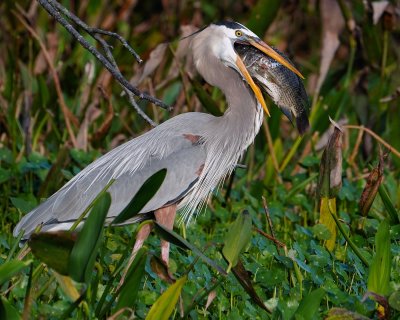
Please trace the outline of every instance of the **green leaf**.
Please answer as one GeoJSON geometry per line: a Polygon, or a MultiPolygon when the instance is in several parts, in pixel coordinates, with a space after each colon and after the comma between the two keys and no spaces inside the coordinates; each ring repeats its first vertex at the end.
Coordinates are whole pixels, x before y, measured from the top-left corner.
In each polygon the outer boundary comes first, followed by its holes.
{"type": "Polygon", "coordinates": [[[368,283],[368,290],[379,295],[387,296],[389,292],[389,285],[391,265],[390,237],[389,229],[389,223],[386,219],[380,223],[375,238],[375,242],[376,252],[374,256],[369,270],[368,283]]]}
{"type": "Polygon", "coordinates": [[[161,186],[165,178],[167,173],[167,169],[161,169],[154,174],[146,180],[130,202],[114,220],[111,224],[119,224],[125,221],[130,219],[139,213],[142,208],[148,203],[157,192],[161,186]]]}
{"type": "Polygon", "coordinates": [[[1,297],[0,304],[0,319],[11,320],[20,320],[21,318],[20,314],[17,311],[6,299],[5,297],[1,297]]]}
{"type": "Polygon", "coordinates": [[[37,206],[37,203],[36,198],[32,197],[34,196],[30,194],[23,197],[10,197],[10,199],[13,205],[23,213],[25,214],[29,212],[37,206]]]}
{"type": "MultiPolygon", "coordinates": [[[[337,216],[336,207],[336,198],[332,198],[322,197],[320,207],[320,223],[326,227],[329,232],[324,234],[327,236],[324,238],[321,236],[325,241],[326,239],[325,245],[328,250],[332,252],[335,247],[337,231],[336,230],[336,225],[335,221],[332,216],[333,215],[337,216]]],[[[316,228],[317,226],[313,227],[316,228]]]]}
{"type": "Polygon", "coordinates": [[[0,167],[0,184],[5,182],[11,178],[13,176],[11,170],[7,170],[3,168],[0,167]]]}
{"type": "Polygon", "coordinates": [[[317,312],[320,305],[321,301],[325,294],[325,290],[321,288],[320,288],[311,292],[306,296],[303,298],[296,312],[295,319],[299,319],[310,320],[314,319],[314,316],[316,312],[317,312]]]}
{"type": "Polygon", "coordinates": [[[105,219],[111,203],[111,196],[107,191],[99,197],[95,203],[83,227],[78,236],[76,243],[72,249],[68,263],[70,276],[76,281],[81,282],[88,282],[94,266],[97,250],[101,243],[104,224],[105,219]]]}
{"type": "Polygon", "coordinates": [[[1,285],[12,278],[13,276],[29,265],[32,261],[33,260],[24,261],[16,260],[12,260],[10,261],[5,263],[1,265],[0,266],[0,285],[1,285]]]}
{"type": "Polygon", "coordinates": [[[185,277],[180,278],[163,293],[152,306],[145,320],[168,320],[173,311],[178,300],[183,286],[187,280],[187,276],[183,276],[185,277]]]}
{"type": "Polygon", "coordinates": [[[388,301],[391,308],[396,309],[394,310],[400,311],[400,290],[393,292],[390,296],[388,301]]]}
{"type": "Polygon", "coordinates": [[[253,6],[249,20],[247,22],[247,27],[259,36],[262,37],[262,36],[277,16],[280,7],[283,1],[277,0],[258,0],[255,6],[253,6]]]}
{"type": "Polygon", "coordinates": [[[77,234],[66,231],[59,231],[55,232],[51,232],[35,233],[31,235],[28,244],[31,249],[34,256],[59,273],[63,275],[69,275],[69,270],[68,263],[71,252],[77,238],[77,234]]]}
{"type": "Polygon", "coordinates": [[[229,262],[228,272],[231,267],[235,267],[238,262],[239,256],[242,252],[248,245],[251,239],[252,223],[249,213],[245,209],[237,218],[230,228],[225,238],[224,242],[224,246],[222,252],[225,258],[229,262]]]}
{"type": "Polygon", "coordinates": [[[145,267],[147,256],[147,248],[141,248],[137,253],[135,259],[130,267],[125,280],[118,293],[119,296],[116,308],[116,311],[125,307],[133,307],[133,305],[136,300],[139,290],[140,285],[145,271],[145,267]]]}
{"type": "Polygon", "coordinates": [[[390,219],[393,223],[394,224],[400,222],[400,215],[393,204],[391,200],[387,190],[384,184],[382,184],[381,186],[380,184],[378,191],[384,205],[390,217],[390,219]]]}

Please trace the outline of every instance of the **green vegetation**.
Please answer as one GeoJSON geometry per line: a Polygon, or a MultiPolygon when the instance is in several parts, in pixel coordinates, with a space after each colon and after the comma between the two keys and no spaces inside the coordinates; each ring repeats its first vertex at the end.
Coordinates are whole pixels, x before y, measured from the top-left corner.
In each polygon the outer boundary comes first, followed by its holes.
{"type": "MultiPolygon", "coordinates": [[[[178,66],[173,59],[182,55],[178,42],[181,26],[190,23],[200,26],[221,19],[232,18],[248,26],[267,42],[288,53],[306,77],[305,83],[311,98],[311,131],[301,138],[276,107],[243,159],[243,164],[215,195],[207,208],[187,227],[176,222],[173,233],[154,223],[153,232],[131,265],[127,266],[137,230],[146,224],[101,228],[110,203],[109,195],[105,189],[86,216],[92,227],[85,225],[81,233],[62,232],[33,236],[30,246],[18,247],[19,239],[12,236],[12,229],[23,216],[101,154],[151,128],[133,109],[110,74],[34,1],[0,1],[0,180],[0,319],[131,319],[163,319],[184,317],[191,319],[398,319],[400,315],[400,178],[400,68],[400,44],[399,5],[392,2],[378,15],[379,1],[244,1],[243,5],[235,1],[161,1],[140,1],[134,6],[118,1],[61,1],[89,25],[117,32],[127,40],[153,71],[141,75],[142,69],[126,49],[114,39],[106,38],[113,46],[113,54],[123,74],[128,78],[132,76],[139,89],[152,94],[175,107],[171,113],[140,100],[139,105],[154,121],[161,122],[179,113],[195,110],[219,114],[226,108],[221,92],[188,75],[189,68],[181,58],[178,66]],[[159,236],[172,241],[169,271],[160,260],[159,236]],[[342,127],[333,133],[326,133],[330,126],[329,116],[342,127]],[[171,41],[166,49],[150,55],[158,43],[171,41]],[[119,284],[123,273],[126,281],[119,284]]],[[[160,171],[117,219],[122,222],[142,207],[164,178],[166,171],[160,171]]]]}

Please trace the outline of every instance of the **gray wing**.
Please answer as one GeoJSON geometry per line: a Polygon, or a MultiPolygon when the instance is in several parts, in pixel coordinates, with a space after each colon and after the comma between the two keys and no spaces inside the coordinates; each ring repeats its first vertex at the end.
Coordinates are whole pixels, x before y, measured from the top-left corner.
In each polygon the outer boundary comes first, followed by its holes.
{"type": "MultiPolygon", "coordinates": [[[[197,131],[186,125],[181,128],[176,127],[180,123],[175,117],[145,134],[126,143],[116,148],[95,161],[83,170],[61,189],[32,211],[22,218],[12,233],[17,236],[21,230],[25,230],[23,240],[28,238],[41,223],[42,225],[41,231],[68,230],[74,222],[107,184],[112,179],[116,179],[109,189],[112,200],[111,206],[107,215],[110,221],[122,211],[146,180],[152,175],[163,168],[167,169],[166,177],[160,188],[152,199],[146,205],[140,213],[148,213],[162,207],[179,201],[191,188],[197,180],[206,159],[206,152],[199,136],[192,133],[197,131]]],[[[194,127],[201,125],[203,121],[196,118],[196,124],[192,123],[194,127]]]]}

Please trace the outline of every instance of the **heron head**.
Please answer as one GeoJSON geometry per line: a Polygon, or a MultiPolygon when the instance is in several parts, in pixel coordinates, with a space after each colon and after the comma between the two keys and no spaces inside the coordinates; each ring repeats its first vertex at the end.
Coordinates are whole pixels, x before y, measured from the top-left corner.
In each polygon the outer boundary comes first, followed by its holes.
{"type": "Polygon", "coordinates": [[[270,115],[264,99],[260,89],[254,82],[240,57],[237,53],[234,48],[235,43],[239,43],[243,45],[247,45],[255,47],[301,77],[304,78],[301,74],[295,67],[263,41],[253,32],[238,22],[223,21],[221,22],[213,23],[206,28],[213,36],[213,41],[210,42],[210,47],[212,54],[228,67],[235,69],[249,85],[253,91],[257,99],[260,103],[267,114],[270,115]]]}

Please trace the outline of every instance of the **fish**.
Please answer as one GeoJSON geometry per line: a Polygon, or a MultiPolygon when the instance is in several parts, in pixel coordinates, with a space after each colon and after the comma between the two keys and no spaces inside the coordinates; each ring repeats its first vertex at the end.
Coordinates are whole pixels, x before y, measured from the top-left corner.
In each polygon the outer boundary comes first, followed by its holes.
{"type": "MultiPolygon", "coordinates": [[[[308,116],[310,105],[308,97],[301,78],[293,72],[255,47],[238,43],[235,43],[235,50],[241,58],[250,75],[255,81],[280,109],[293,125],[293,119],[295,119],[297,130],[302,136],[310,127],[308,116]]],[[[274,47],[272,49],[287,60],[290,64],[294,65],[286,55],[274,47]]]]}

